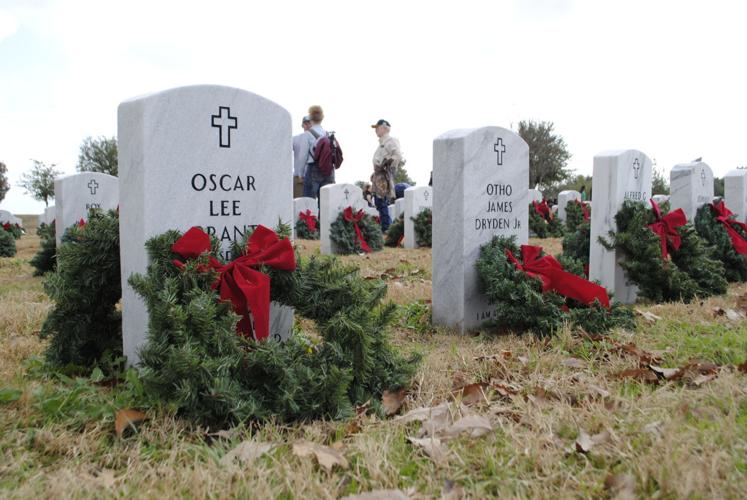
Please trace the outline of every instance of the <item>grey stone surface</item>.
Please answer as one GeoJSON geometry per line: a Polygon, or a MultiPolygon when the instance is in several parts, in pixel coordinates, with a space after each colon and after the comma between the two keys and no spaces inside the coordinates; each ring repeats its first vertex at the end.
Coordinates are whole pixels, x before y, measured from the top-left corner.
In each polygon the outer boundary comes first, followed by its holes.
{"type": "MultiPolygon", "coordinates": [[[[130,364],[138,363],[138,349],[145,342],[148,316],[144,304],[127,283],[131,273],[145,273],[148,260],[144,245],[147,240],[170,229],[185,231],[196,225],[219,238],[224,258],[228,255],[230,244],[244,235],[245,231],[260,224],[275,229],[279,222],[293,224],[291,122],[289,113],[274,102],[241,89],[211,85],[198,85],[171,89],[129,100],[120,104],[118,114],[119,167],[121,184],[120,231],[123,236],[121,250],[123,290],[123,328],[124,352],[130,364]]],[[[277,333],[277,325],[271,323],[271,335],[277,333]]]]}
{"type": "Polygon", "coordinates": [[[747,169],[734,169],[726,173],[724,177],[724,200],[727,207],[737,215],[736,219],[741,222],[747,222],[747,169]]]}
{"type": "Polygon", "coordinates": [[[537,189],[532,188],[528,190],[528,195],[529,199],[528,204],[531,204],[534,200],[538,203],[542,202],[543,198],[541,191],[537,189]]]}
{"type": "Polygon", "coordinates": [[[714,193],[714,183],[712,169],[703,161],[676,165],[670,172],[670,205],[672,210],[682,208],[688,220],[692,221],[697,211],[703,204],[711,203],[714,193]]]}
{"type": "Polygon", "coordinates": [[[344,184],[332,184],[322,187],[320,191],[320,249],[321,253],[327,255],[336,253],[336,248],[330,238],[330,231],[331,225],[337,218],[342,211],[350,205],[355,211],[368,206],[362,196],[362,190],[358,187],[352,184],[342,183],[344,184]]]}
{"type": "Polygon", "coordinates": [[[378,210],[374,207],[369,206],[367,203],[364,203],[362,207],[361,207],[365,213],[373,217],[379,217],[380,215],[378,210]]]}
{"type": "Polygon", "coordinates": [[[96,172],[84,172],[58,178],[54,180],[55,198],[56,243],[60,246],[62,236],[67,228],[83,219],[87,219],[89,210],[93,208],[99,208],[105,211],[118,208],[119,200],[119,182],[117,178],[110,175],[96,172]]]}
{"type": "Polygon", "coordinates": [[[55,206],[53,205],[54,206],[47,207],[44,212],[46,224],[50,224],[55,220],[56,210],[55,206]]]}
{"type": "Polygon", "coordinates": [[[21,218],[17,217],[10,212],[5,210],[0,210],[0,224],[3,224],[7,222],[11,224],[17,224],[23,228],[23,222],[21,218]]]}
{"type": "Polygon", "coordinates": [[[394,204],[392,204],[388,206],[389,216],[391,221],[394,221],[396,218],[396,208],[394,204]]]}
{"type": "Polygon", "coordinates": [[[490,241],[494,235],[515,236],[518,244],[526,244],[528,237],[528,199],[529,153],[527,144],[514,132],[498,126],[450,131],[436,138],[433,145],[433,256],[432,265],[433,287],[433,324],[453,327],[462,332],[476,328],[494,316],[494,310],[479,290],[477,274],[474,266],[481,246],[490,241]]]}
{"type": "Polygon", "coordinates": [[[404,213],[405,206],[405,202],[404,198],[400,198],[395,201],[395,218],[397,218],[403,215],[404,213]]]}
{"type": "Polygon", "coordinates": [[[412,218],[416,217],[422,210],[432,208],[433,191],[432,187],[426,186],[420,187],[412,187],[405,190],[404,201],[405,199],[404,219],[405,223],[404,234],[404,247],[412,249],[417,247],[415,235],[415,224],[412,218]]]}
{"type": "Polygon", "coordinates": [[[608,251],[597,241],[600,236],[608,238],[610,231],[616,230],[614,217],[626,199],[648,204],[651,191],[652,162],[644,153],[635,150],[601,152],[594,157],[592,190],[594,198],[594,208],[591,215],[590,256],[590,280],[600,280],[602,285],[614,294],[616,299],[624,303],[635,303],[637,290],[635,286],[628,283],[619,262],[623,257],[614,250],[608,251]]]}
{"type": "Polygon", "coordinates": [[[566,221],[566,210],[568,202],[575,200],[581,200],[581,193],[575,190],[565,190],[559,192],[558,197],[557,213],[558,217],[561,221],[566,221]]]}

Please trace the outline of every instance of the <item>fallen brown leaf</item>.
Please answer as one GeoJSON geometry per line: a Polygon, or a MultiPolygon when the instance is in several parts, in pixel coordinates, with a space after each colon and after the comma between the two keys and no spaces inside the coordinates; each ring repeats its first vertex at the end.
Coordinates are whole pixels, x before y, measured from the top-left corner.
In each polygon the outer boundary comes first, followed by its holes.
{"type": "Polygon", "coordinates": [[[398,391],[391,391],[385,390],[382,395],[382,406],[384,407],[387,416],[395,415],[399,410],[403,404],[406,396],[406,389],[401,389],[398,391]]]}
{"type": "Polygon", "coordinates": [[[737,364],[737,369],[739,372],[746,373],[747,375],[747,360],[744,360],[746,361],[738,365],[737,364]]]}
{"type": "Polygon", "coordinates": [[[649,368],[658,375],[660,375],[664,378],[668,380],[672,379],[674,377],[679,373],[680,369],[678,368],[664,368],[653,365],[650,365],[649,368]]]}
{"type": "Polygon", "coordinates": [[[747,293],[744,293],[737,298],[736,303],[736,309],[740,312],[744,314],[747,314],[747,293]]]}
{"type": "Polygon", "coordinates": [[[610,493],[611,498],[618,500],[622,500],[635,499],[636,480],[632,475],[619,473],[621,474],[610,474],[605,478],[604,485],[604,489],[610,493]]]}
{"type": "Polygon", "coordinates": [[[483,436],[491,432],[493,429],[492,425],[488,419],[479,415],[469,415],[458,420],[450,427],[443,432],[443,436],[446,438],[453,438],[465,432],[469,434],[470,437],[475,438],[483,436]]]}
{"type": "Polygon", "coordinates": [[[408,441],[414,445],[420,448],[432,459],[436,462],[441,462],[445,460],[447,456],[447,451],[443,446],[440,439],[433,437],[420,438],[408,437],[408,441]]]}
{"type": "Polygon", "coordinates": [[[293,454],[301,458],[305,458],[314,455],[320,466],[324,467],[327,471],[331,471],[335,465],[345,469],[349,467],[347,460],[339,451],[327,446],[302,440],[293,443],[293,454]]]}
{"type": "Polygon", "coordinates": [[[461,402],[466,405],[471,405],[488,403],[487,390],[489,384],[482,382],[469,384],[461,388],[461,402]]]}
{"type": "Polygon", "coordinates": [[[264,454],[267,453],[273,449],[275,445],[271,443],[267,443],[251,441],[243,441],[221,458],[220,463],[225,466],[232,464],[235,460],[242,464],[249,464],[264,454]]]}
{"type": "Polygon", "coordinates": [[[617,374],[617,377],[622,379],[626,378],[630,378],[636,380],[653,384],[658,384],[659,380],[654,372],[647,368],[631,368],[623,371],[617,374]]]}
{"type": "Polygon", "coordinates": [[[567,358],[562,361],[562,365],[569,368],[579,369],[583,369],[587,367],[586,362],[580,359],[576,358],[567,358]]]}
{"type": "Polygon", "coordinates": [[[635,312],[641,316],[647,321],[650,323],[656,323],[656,321],[661,320],[661,317],[654,314],[650,312],[642,310],[642,309],[637,308],[636,307],[635,312]]]}
{"type": "Polygon", "coordinates": [[[122,438],[125,431],[129,428],[136,430],[135,425],[147,419],[146,415],[138,410],[130,409],[121,409],[116,412],[115,417],[115,430],[117,437],[122,438]]]}
{"type": "Polygon", "coordinates": [[[340,500],[408,500],[411,498],[400,490],[375,490],[369,492],[361,493],[353,495],[349,495],[341,498],[340,500]]]}
{"type": "Polygon", "coordinates": [[[606,430],[592,436],[582,429],[579,431],[579,435],[575,443],[575,448],[578,453],[588,453],[595,445],[599,445],[607,442],[610,438],[610,433],[606,430]]]}

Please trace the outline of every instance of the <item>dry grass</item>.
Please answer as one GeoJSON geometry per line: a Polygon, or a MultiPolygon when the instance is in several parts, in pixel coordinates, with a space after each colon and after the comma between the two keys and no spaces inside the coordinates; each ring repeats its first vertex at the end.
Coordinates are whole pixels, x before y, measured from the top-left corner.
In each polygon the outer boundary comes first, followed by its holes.
{"type": "MultiPolygon", "coordinates": [[[[39,394],[63,390],[63,384],[41,377],[32,359],[44,350],[36,335],[49,304],[26,262],[38,244],[28,235],[21,239],[23,257],[0,260],[0,318],[1,386],[23,390],[20,400],[0,406],[0,495],[10,497],[90,497],[111,496],[336,498],[349,493],[398,488],[416,498],[434,498],[449,490],[452,495],[556,498],[605,496],[604,481],[611,474],[630,474],[638,497],[742,498],[747,484],[747,376],[732,367],[747,358],[747,329],[744,323],[713,314],[715,307],[731,308],[747,286],[732,286],[728,295],[689,305],[674,304],[639,307],[662,318],[652,324],[641,319],[637,332],[616,331],[609,338],[651,351],[662,351],[662,366],[675,367],[694,357],[724,365],[717,378],[696,387],[673,381],[654,386],[616,376],[620,371],[636,366],[636,359],[615,349],[610,342],[585,340],[566,331],[545,342],[526,336],[459,336],[442,329],[413,329],[405,319],[394,329],[395,342],[406,350],[417,349],[426,355],[402,411],[452,401],[455,389],[472,382],[494,382],[514,388],[516,395],[496,395],[469,410],[489,417],[495,431],[480,438],[463,437],[449,442],[447,459],[435,462],[405,440],[417,434],[420,424],[365,419],[359,429],[348,422],[319,422],[291,426],[267,425],[257,430],[239,428],[227,439],[206,439],[206,432],[163,413],[152,414],[137,434],[121,439],[114,437],[112,412],[93,418],[85,417],[92,406],[112,403],[110,391],[97,387],[79,398],[76,409],[62,418],[44,412],[39,394]],[[338,443],[351,467],[328,472],[309,459],[296,458],[290,445],[299,438],[326,444],[338,443]],[[220,458],[245,438],[278,444],[273,451],[250,464],[221,465],[220,458]],[[574,442],[582,430],[592,435],[607,432],[608,437],[586,454],[576,452],[574,442]]],[[[389,284],[388,298],[402,305],[430,299],[430,250],[387,249],[372,256],[346,256],[342,260],[360,265],[364,276],[383,276],[389,284]]],[[[552,254],[559,252],[558,240],[540,240],[552,254]]],[[[302,254],[318,251],[318,243],[302,242],[302,254]]]]}

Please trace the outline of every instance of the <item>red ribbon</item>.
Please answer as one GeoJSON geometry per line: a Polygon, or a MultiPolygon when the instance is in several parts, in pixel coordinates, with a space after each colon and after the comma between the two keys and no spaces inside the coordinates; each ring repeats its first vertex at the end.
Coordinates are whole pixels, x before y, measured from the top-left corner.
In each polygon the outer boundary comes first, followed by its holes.
{"type": "Polygon", "coordinates": [[[679,250],[681,243],[681,238],[676,228],[683,226],[688,222],[685,213],[681,208],[671,212],[663,217],[658,204],[653,199],[649,199],[657,222],[647,225],[651,230],[660,237],[662,256],[665,261],[668,257],[668,252],[667,243],[671,244],[674,250],[679,250]]]}
{"type": "Polygon", "coordinates": [[[546,200],[542,200],[540,204],[533,200],[532,202],[535,212],[541,216],[547,221],[550,221],[552,218],[552,212],[546,200]]]}
{"type": "Polygon", "coordinates": [[[308,228],[312,233],[316,231],[317,225],[317,217],[308,209],[304,212],[299,212],[299,218],[305,222],[308,228]]]}
{"type": "Polygon", "coordinates": [[[734,227],[741,227],[747,234],[747,224],[734,220],[735,214],[727,208],[723,200],[718,203],[711,204],[711,208],[715,215],[718,222],[721,222],[729,235],[734,249],[738,253],[747,256],[747,242],[734,227]]]}
{"type": "Polygon", "coordinates": [[[367,253],[370,253],[371,251],[370,247],[364,239],[358,223],[362,220],[365,215],[365,213],[361,210],[354,214],[351,206],[344,209],[343,214],[344,220],[349,222],[353,222],[354,227],[356,235],[356,238],[358,241],[362,250],[367,253]]]}
{"type": "Polygon", "coordinates": [[[79,228],[83,228],[86,226],[86,222],[82,217],[77,223],[77,227],[79,228]]]}
{"type": "Polygon", "coordinates": [[[574,200],[576,204],[580,205],[580,206],[583,216],[584,221],[589,221],[590,219],[590,215],[588,209],[588,208],[584,202],[576,199],[577,200],[574,200]]]}
{"type": "Polygon", "coordinates": [[[11,231],[11,226],[9,222],[7,222],[2,225],[2,226],[5,231],[11,231]]]}
{"type": "Polygon", "coordinates": [[[542,292],[554,291],[561,295],[578,301],[587,305],[592,305],[597,299],[605,308],[609,308],[609,299],[605,288],[582,278],[572,273],[564,271],[560,263],[551,255],[540,256],[542,252],[542,247],[526,245],[521,245],[522,263],[517,260],[510,250],[506,249],[506,256],[518,269],[523,271],[531,277],[539,279],[542,283],[542,292]]]}
{"type": "MultiPolygon", "coordinates": [[[[209,264],[200,270],[205,271],[211,268],[220,273],[214,287],[218,288],[221,300],[230,300],[234,311],[242,317],[237,326],[237,331],[244,336],[251,336],[258,341],[269,337],[270,277],[251,267],[263,265],[282,270],[292,271],[296,269],[295,255],[289,240],[281,238],[273,231],[261,225],[254,230],[248,242],[246,254],[225,265],[221,265],[215,257],[209,256],[209,264]]],[[[186,259],[194,259],[211,250],[210,236],[198,227],[193,227],[174,243],[171,250],[186,259]]],[[[185,265],[177,260],[173,260],[174,264],[181,268],[185,265]]]]}

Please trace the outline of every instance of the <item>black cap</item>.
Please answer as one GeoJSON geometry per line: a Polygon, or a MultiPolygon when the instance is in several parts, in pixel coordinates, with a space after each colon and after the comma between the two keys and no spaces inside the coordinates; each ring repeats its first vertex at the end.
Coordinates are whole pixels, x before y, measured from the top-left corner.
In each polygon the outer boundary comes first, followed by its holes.
{"type": "Polygon", "coordinates": [[[378,126],[385,125],[383,126],[391,127],[390,123],[387,120],[383,119],[379,119],[376,124],[370,126],[373,128],[375,128],[378,126]]]}

